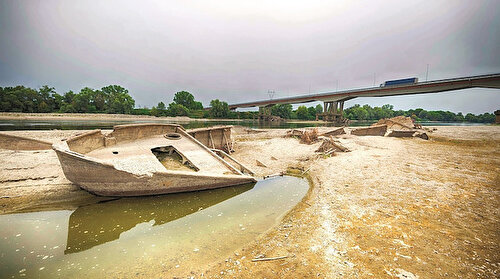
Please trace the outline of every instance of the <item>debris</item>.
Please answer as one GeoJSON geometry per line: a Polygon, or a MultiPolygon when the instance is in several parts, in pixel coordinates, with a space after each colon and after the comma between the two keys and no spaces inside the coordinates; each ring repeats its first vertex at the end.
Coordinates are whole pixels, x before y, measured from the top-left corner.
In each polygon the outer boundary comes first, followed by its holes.
{"type": "Polygon", "coordinates": [[[265,176],[262,178],[266,179],[278,176],[282,176],[285,174],[282,172],[278,173],[265,176]]]}
{"type": "Polygon", "coordinates": [[[246,134],[250,134],[263,133],[267,132],[266,130],[256,129],[248,128],[243,130],[246,132],[248,133],[246,134]]]}
{"type": "Polygon", "coordinates": [[[415,130],[392,130],[388,135],[388,137],[413,137],[416,132],[415,130]]]}
{"type": "Polygon", "coordinates": [[[288,256],[279,256],[279,257],[263,258],[255,258],[251,260],[252,262],[263,261],[279,260],[280,259],[288,258],[288,256]]]}
{"type": "Polygon", "coordinates": [[[309,171],[312,167],[311,165],[309,168],[308,168],[304,171],[303,171],[301,175],[303,175],[309,171]]]}
{"type": "Polygon", "coordinates": [[[360,128],[352,130],[351,133],[352,135],[363,136],[384,136],[387,130],[387,125],[383,124],[385,125],[380,125],[372,126],[364,128],[360,128]]]}
{"type": "Polygon", "coordinates": [[[418,137],[427,140],[429,139],[428,135],[424,132],[420,132],[415,130],[392,130],[388,135],[388,137],[418,137]]]}
{"type": "Polygon", "coordinates": [[[267,168],[268,166],[261,162],[262,161],[256,160],[257,167],[258,166],[267,168]]]}
{"type": "Polygon", "coordinates": [[[414,136],[414,137],[418,137],[423,139],[425,140],[429,140],[429,139],[428,135],[424,132],[417,132],[414,136]]]}
{"type": "Polygon", "coordinates": [[[341,128],[337,128],[321,134],[321,136],[335,136],[339,135],[346,134],[344,127],[339,127],[341,128]]]}
{"type": "Polygon", "coordinates": [[[415,129],[419,127],[421,128],[421,125],[417,124],[416,125],[411,117],[400,116],[396,116],[398,117],[380,119],[377,123],[371,125],[371,127],[376,126],[383,125],[387,125],[388,129],[399,130],[410,130],[415,129]]]}
{"type": "Polygon", "coordinates": [[[317,141],[318,137],[318,132],[317,128],[315,128],[313,129],[308,131],[304,131],[300,139],[300,143],[311,144],[316,141],[317,141]]]}
{"type": "Polygon", "coordinates": [[[320,152],[329,153],[337,151],[344,152],[350,152],[350,150],[339,142],[333,139],[334,138],[330,136],[329,138],[325,138],[324,137],[322,145],[314,152],[320,152]]]}
{"type": "Polygon", "coordinates": [[[271,156],[272,161],[273,160],[277,160],[275,161],[279,160],[273,156],[271,156]]]}
{"type": "Polygon", "coordinates": [[[301,137],[304,133],[304,131],[303,130],[293,129],[288,131],[287,132],[285,137],[301,137]]]}

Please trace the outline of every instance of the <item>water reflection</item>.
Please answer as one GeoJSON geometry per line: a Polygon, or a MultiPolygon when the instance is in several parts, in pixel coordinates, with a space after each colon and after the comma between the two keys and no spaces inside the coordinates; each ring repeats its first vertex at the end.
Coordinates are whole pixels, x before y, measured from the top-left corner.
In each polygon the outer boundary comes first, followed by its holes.
{"type": "Polygon", "coordinates": [[[247,185],[195,192],[147,197],[118,199],[80,207],[72,213],[69,219],[67,244],[64,254],[73,253],[83,251],[104,243],[118,239],[121,233],[130,230],[140,223],[154,222],[153,226],[161,225],[207,208],[252,189],[256,183],[246,184],[247,185]]]}
{"type": "Polygon", "coordinates": [[[273,226],[282,216],[302,199],[309,188],[307,180],[287,176],[268,179],[252,184],[207,191],[138,198],[126,198],[79,207],[76,211],[58,210],[0,215],[0,278],[125,278],[138,273],[144,278],[157,278],[162,274],[164,278],[183,277],[192,270],[209,265],[232,255],[235,249],[243,246],[273,226]]]}
{"type": "Polygon", "coordinates": [[[0,119],[0,131],[23,130],[50,130],[54,129],[67,130],[79,130],[102,129],[111,129],[116,125],[135,123],[150,123],[179,124],[188,129],[216,126],[217,125],[238,125],[253,128],[299,128],[315,126],[333,126],[333,124],[325,122],[307,123],[298,123],[281,121],[275,122],[259,122],[258,120],[228,121],[220,121],[216,120],[204,121],[181,121],[159,120],[154,119],[142,120],[119,121],[113,120],[9,120],[0,119]]]}

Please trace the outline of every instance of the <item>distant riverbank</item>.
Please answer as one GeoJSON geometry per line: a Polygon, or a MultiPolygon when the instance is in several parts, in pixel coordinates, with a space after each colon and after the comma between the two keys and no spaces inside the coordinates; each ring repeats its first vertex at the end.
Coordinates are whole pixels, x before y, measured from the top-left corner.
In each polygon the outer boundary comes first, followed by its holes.
{"type": "MultiPolygon", "coordinates": [[[[188,129],[221,125],[237,125],[252,128],[278,128],[285,129],[311,127],[333,126],[335,124],[322,121],[288,120],[273,122],[259,122],[258,120],[246,119],[224,119],[192,118],[184,116],[172,117],[158,117],[143,115],[105,114],[63,113],[10,113],[4,112],[0,114],[0,131],[27,130],[79,130],[102,129],[110,129],[116,125],[131,123],[174,123],[179,124],[188,129]]],[[[455,122],[420,122],[425,126],[467,126],[486,125],[481,123],[455,122]]],[[[354,120],[349,122],[349,126],[367,126],[376,122],[375,120],[363,121],[354,120]]]]}

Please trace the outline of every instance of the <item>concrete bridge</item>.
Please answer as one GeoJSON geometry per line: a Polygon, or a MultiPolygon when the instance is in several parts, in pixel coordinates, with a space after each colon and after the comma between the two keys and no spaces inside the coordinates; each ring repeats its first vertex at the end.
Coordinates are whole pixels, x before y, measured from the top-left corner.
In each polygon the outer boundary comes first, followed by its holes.
{"type": "Polygon", "coordinates": [[[270,109],[273,105],[282,104],[295,104],[319,101],[324,102],[324,109],[321,115],[325,121],[341,122],[344,121],[343,116],[343,112],[344,102],[359,97],[377,97],[406,95],[434,93],[471,88],[495,88],[500,89],[500,73],[495,74],[483,75],[429,81],[398,85],[374,87],[322,93],[311,94],[285,98],[281,98],[243,103],[233,104],[229,105],[229,109],[234,110],[238,108],[259,107],[259,119],[267,120],[270,115],[270,109]]]}

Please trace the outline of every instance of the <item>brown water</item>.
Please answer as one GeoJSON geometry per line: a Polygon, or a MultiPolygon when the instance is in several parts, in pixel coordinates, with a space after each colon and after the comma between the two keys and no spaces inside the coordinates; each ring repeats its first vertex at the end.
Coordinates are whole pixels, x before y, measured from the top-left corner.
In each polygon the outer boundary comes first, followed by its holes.
{"type": "Polygon", "coordinates": [[[257,183],[206,191],[137,198],[125,198],[83,206],[73,211],[62,210],[4,215],[0,216],[0,278],[110,278],[120,278],[139,275],[147,277],[163,275],[168,278],[228,257],[237,249],[248,243],[277,223],[283,215],[297,204],[305,195],[309,187],[308,182],[303,179],[284,176],[261,181],[257,183]]]}
{"type": "MultiPolygon", "coordinates": [[[[5,119],[0,119],[0,131],[29,130],[51,130],[55,129],[64,130],[79,130],[102,129],[111,129],[116,125],[135,123],[152,123],[179,124],[187,129],[216,126],[217,125],[238,125],[253,128],[279,128],[283,129],[328,126],[335,126],[335,123],[323,122],[295,122],[291,121],[265,122],[254,120],[248,120],[220,121],[216,120],[202,121],[172,121],[159,119],[137,120],[46,120],[27,120],[5,119]]],[[[484,123],[452,122],[420,122],[424,126],[465,126],[488,125],[484,123]]],[[[351,121],[348,126],[368,126],[376,122],[375,120],[368,120],[366,121],[351,121]]]]}

